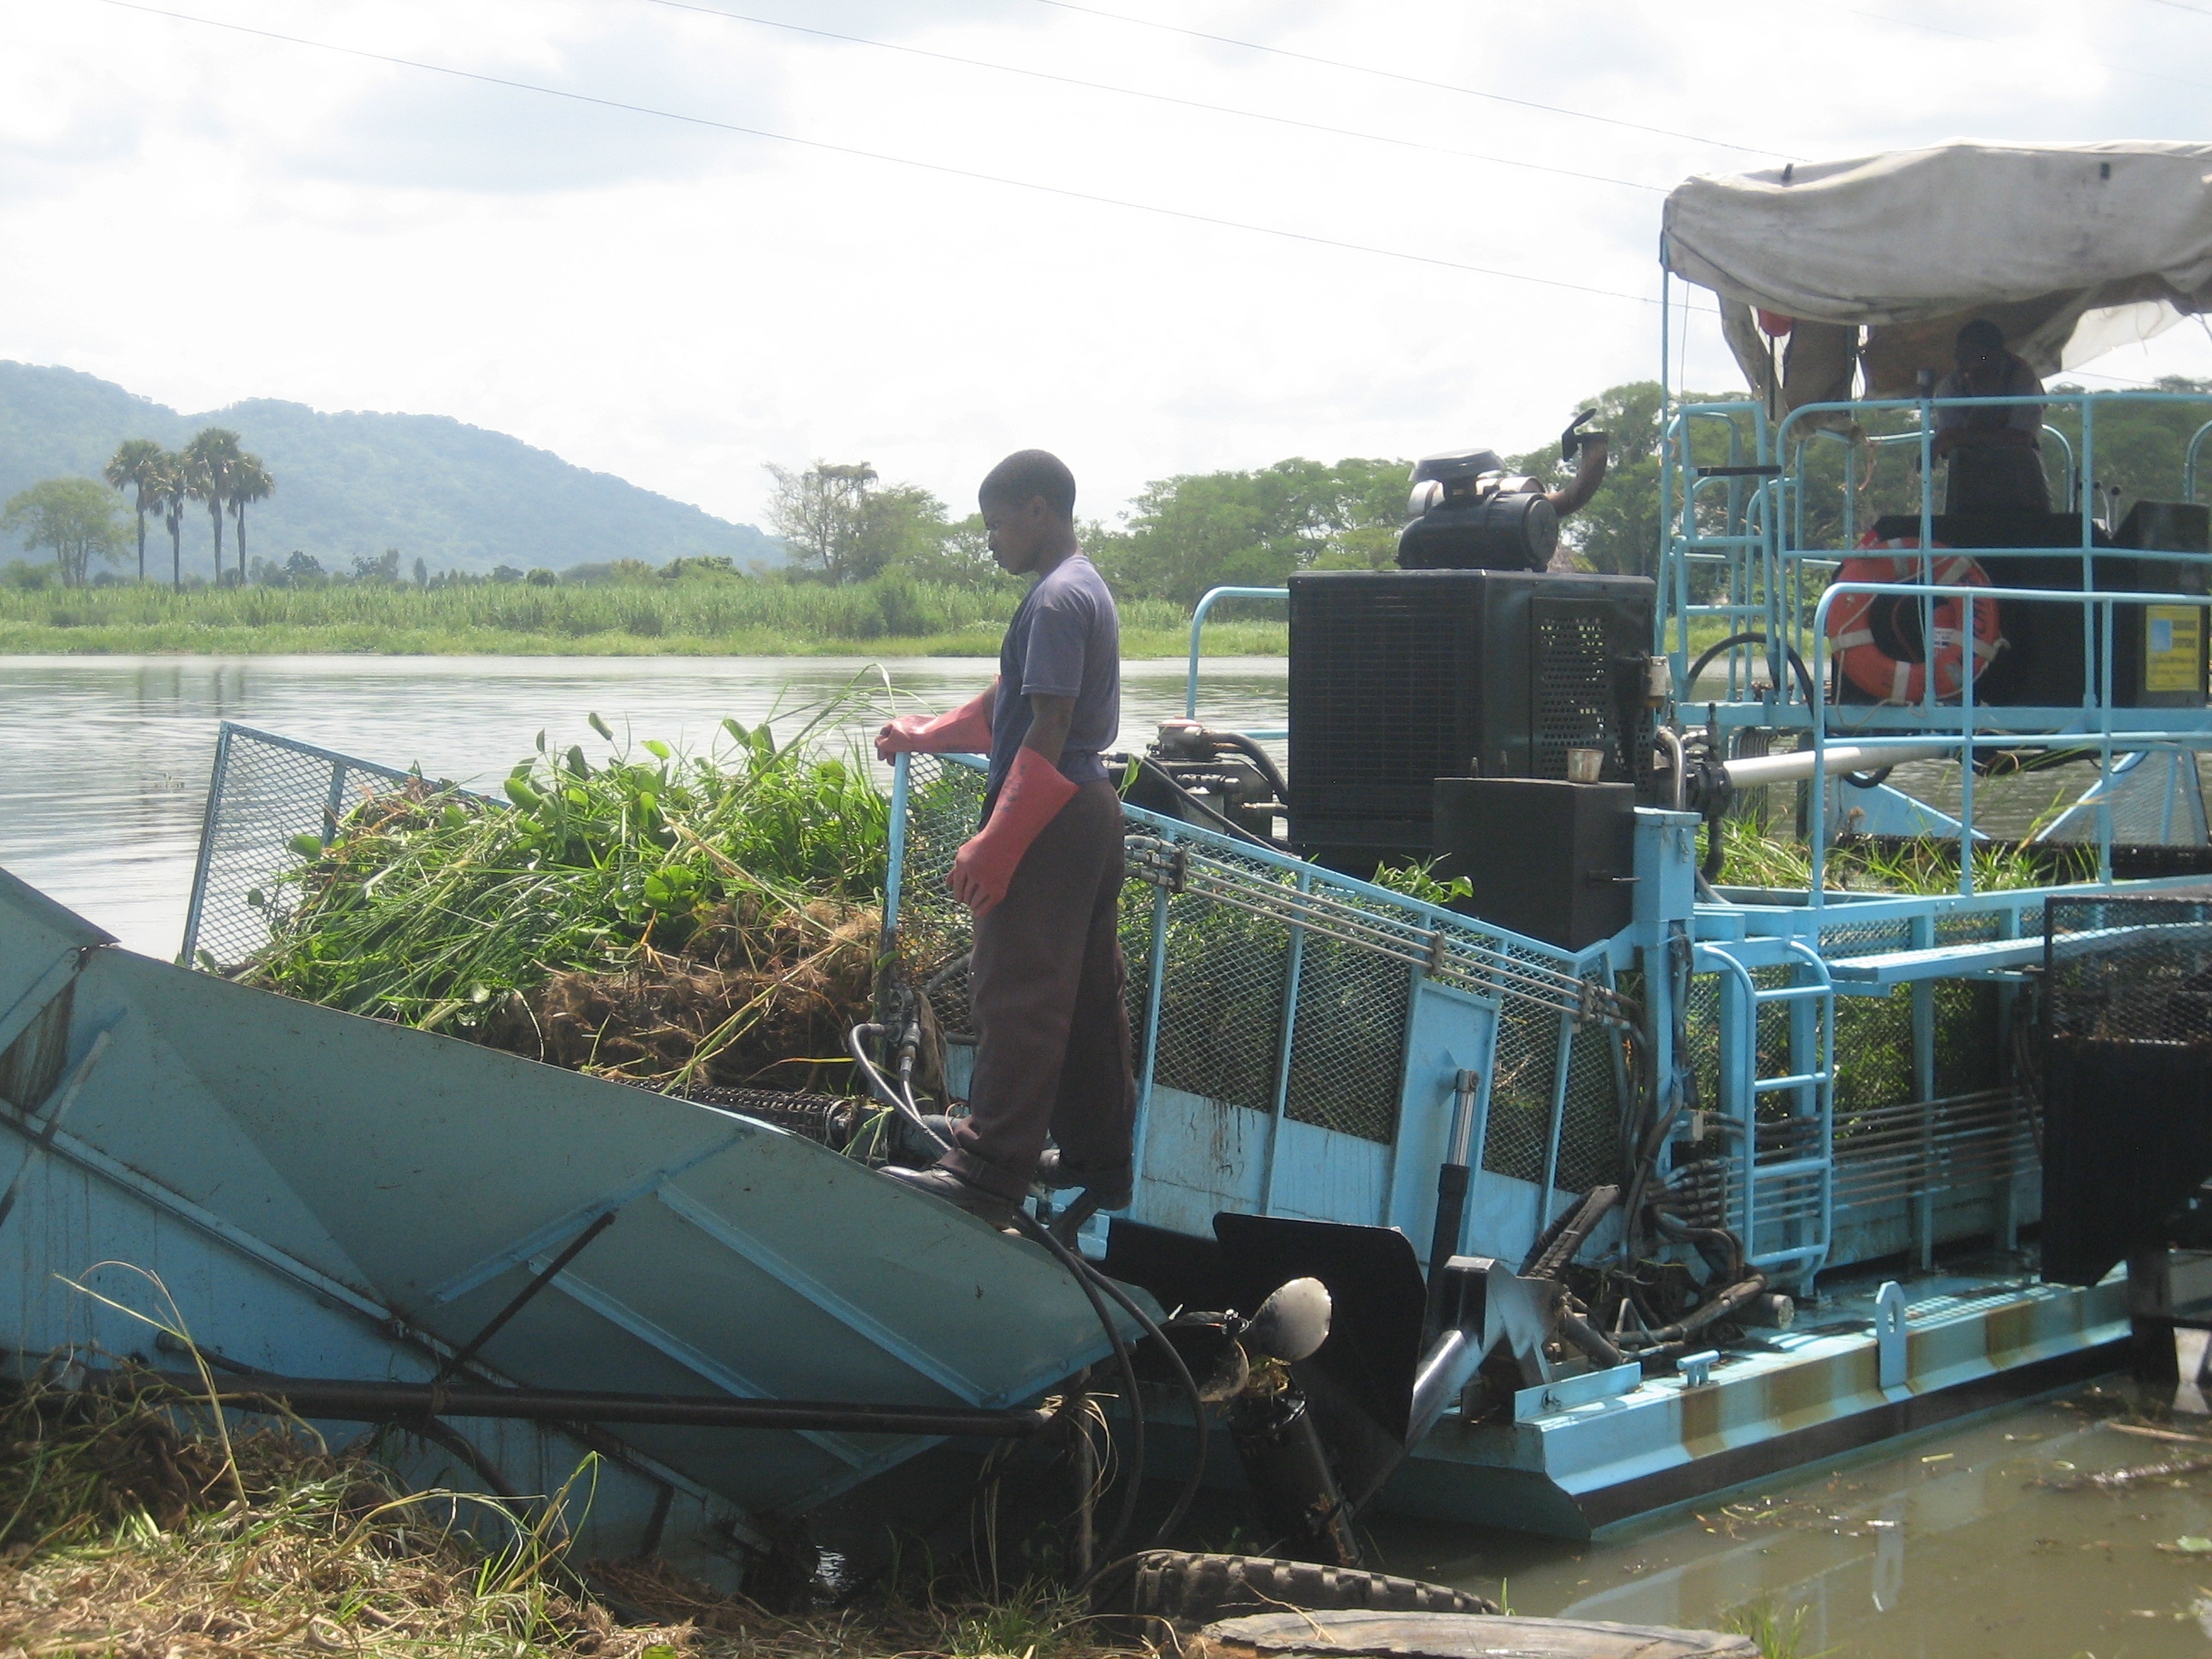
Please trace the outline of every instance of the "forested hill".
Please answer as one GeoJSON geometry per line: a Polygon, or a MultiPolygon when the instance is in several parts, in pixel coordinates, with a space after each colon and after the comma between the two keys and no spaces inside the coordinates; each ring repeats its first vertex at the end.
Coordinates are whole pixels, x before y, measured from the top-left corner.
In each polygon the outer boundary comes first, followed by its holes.
{"type": "MultiPolygon", "coordinates": [[[[71,474],[95,478],[122,440],[145,436],[174,449],[210,424],[236,429],[245,449],[260,457],[276,483],[274,495],[249,511],[250,552],[280,562],[295,548],[315,556],[325,568],[346,569],[352,557],[398,547],[408,566],[419,556],[431,568],[487,572],[501,563],[527,569],[631,557],[658,563],[677,556],[726,556],[744,565],[781,561],[781,544],[754,526],[728,522],[605,473],[589,471],[512,437],[437,416],[356,412],[322,413],[297,404],[258,398],[204,414],[184,415],[77,370],[0,362],[0,501],[41,478],[71,474]]],[[[184,532],[186,570],[210,568],[207,514],[195,508],[184,532]]]]}

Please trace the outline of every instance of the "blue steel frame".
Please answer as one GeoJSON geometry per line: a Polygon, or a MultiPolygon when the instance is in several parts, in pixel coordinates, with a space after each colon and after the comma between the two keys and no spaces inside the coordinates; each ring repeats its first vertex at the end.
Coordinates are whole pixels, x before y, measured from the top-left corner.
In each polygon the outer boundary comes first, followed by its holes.
{"type": "MultiPolygon", "coordinates": [[[[1541,1178],[1531,1200],[1517,1185],[1491,1175],[1487,1210],[1480,1180],[1468,1231],[1479,1232],[1478,1215],[1490,1218],[1482,1243],[1500,1254],[1525,1249],[1559,1207],[1553,1182],[1560,1166],[1571,1043],[1588,1023],[1574,1008],[1576,985],[1609,987],[1626,946],[1612,941],[1576,953],[1510,934],[1463,915],[1197,826],[1125,805],[1130,832],[1269,873],[1252,879],[1252,890],[1277,911],[1289,934],[1277,1007],[1280,1025],[1256,1147],[1257,1170],[1249,1192],[1212,1206],[1314,1216],[1316,1184],[1305,1161],[1324,1146],[1313,1137],[1340,1135],[1288,1117],[1295,1044],[1309,1039],[1296,1020],[1310,933],[1328,933],[1339,905],[1357,905],[1385,954],[1408,967],[1406,1045],[1399,1060],[1392,1135],[1364,1153],[1349,1135],[1327,1141],[1337,1156],[1375,1162],[1371,1190],[1346,1177],[1328,1218],[1397,1226],[1425,1238],[1437,1152],[1440,1158],[1451,1099],[1433,1086],[1432,1052],[1448,1049],[1480,1076],[1474,1106],[1478,1153],[1490,1113],[1498,1008],[1517,995],[1560,1016],[1558,1056],[1544,1133],[1541,1178]]],[[[1182,1168],[1147,1170],[1164,1087],[1157,1075],[1163,1018],[1169,1000],[1170,890],[1159,887],[1152,897],[1146,992],[1141,1010],[1136,1133],[1137,1219],[1156,1219],[1166,1212],[1148,1207],[1147,1177],[1202,1193],[1210,1184],[1203,1174],[1182,1168]]],[[[890,859],[896,870],[907,856],[910,760],[902,755],[894,762],[890,859]]],[[[885,939],[898,927],[900,887],[887,890],[885,939]]],[[[1183,1089],[1166,1090],[1179,1113],[1195,1109],[1183,1089]]],[[[980,768],[979,757],[946,756],[945,761],[980,768]]],[[[1237,1109],[1212,1102],[1227,1125],[1237,1109]]]]}
{"type": "MultiPolygon", "coordinates": [[[[1741,729],[1800,730],[1817,753],[1838,739],[1878,747],[1941,745],[1962,763],[1978,751],[2051,737],[2095,751],[2100,775],[2079,805],[2094,821],[2099,874],[2091,889],[2113,885],[2112,788],[2147,750],[2212,749],[2212,709],[2116,707],[2112,644],[2120,605],[2212,607],[2207,594],[2092,591],[2098,416],[2119,405],[2206,403],[2185,393],[2045,393],[2045,405],[2079,411],[2080,453],[2057,428],[2078,537],[2072,546],[1986,550],[2081,562],[2083,591],[1948,586],[1935,581],[1933,436],[1936,410],[2008,399],[1875,400],[1808,405],[1774,421],[1757,401],[1680,402],[1671,382],[1673,295],[1662,277],[1661,345],[1664,404],[1655,651],[1668,657],[1685,716],[1694,708],[1724,743],[1741,729]],[[2077,707],[1997,708],[1977,702],[1973,653],[1966,653],[1960,697],[1940,701],[1931,677],[1913,705],[1832,705],[1823,700],[1829,673],[1827,618],[1842,595],[1875,592],[1917,598],[1927,638],[1938,602],[2013,599],[2075,604],[2081,612],[2085,661],[2100,665],[2077,707]],[[1920,465],[1919,581],[1904,584],[1835,583],[1833,574],[1859,536],[1857,445],[1844,456],[1841,546],[1813,547],[1807,534],[1808,456],[1815,441],[1838,439],[1830,422],[1899,410],[1917,412],[1917,431],[1871,438],[1870,444],[1915,451],[1920,465]],[[1765,635],[1769,644],[1730,651],[1713,696],[1686,683],[1699,622],[1765,635]],[[1689,441],[1693,430],[1716,422],[1728,433],[1724,471],[1699,471],[1689,441]],[[1808,664],[1814,693],[1809,703],[1788,671],[1785,645],[1808,664]],[[1701,603],[1692,593],[1697,567],[1717,573],[1717,589],[1701,603]]],[[[1936,1241],[1938,1169],[1950,1156],[1931,1126],[1909,1189],[1846,1209],[1837,1205],[1837,1171],[1859,1152],[1834,1139],[1832,1057],[1807,1070],[1806,1020],[1832,1036],[1836,995],[1883,996],[1911,987],[1913,1101],[1890,1109],[1937,1121],[1936,1080],[1934,987],[1942,979],[1997,980],[2002,1018],[2010,1018],[2014,991],[2003,982],[2039,957],[2042,903],[2057,889],[1977,895],[1972,859],[1963,858],[1955,896],[1869,898],[1826,888],[1831,780],[1817,771],[1808,787],[1812,878],[1804,890],[1729,896],[1694,906],[1695,972],[1721,975],[1722,1116],[1741,1126],[1729,1214],[1754,1245],[1765,1222],[1761,1182],[1790,1184],[1787,1163],[1759,1166],[1753,1141],[1759,1098],[1774,1093],[1818,1110],[1818,1145],[1796,1159],[1801,1174],[1816,1175],[1825,1258],[1804,1243],[1806,1272],[1909,1246],[1924,1266],[1936,1241]],[[1758,1009],[1765,1000],[1792,1003],[1790,1075],[1758,1078],[1758,1009]],[[1869,923],[1900,929],[1911,948],[1867,951],[1869,923]],[[1761,991],[1753,974],[1787,968],[1790,985],[1761,991]]],[[[1991,1156],[1986,1202],[1977,1211],[1948,1185],[1954,1233],[1970,1210],[2009,1244],[2026,1204],[2015,1165],[1991,1156]]],[[[1962,845],[1977,838],[1973,768],[1965,764],[1958,820],[1921,809],[1929,829],[1954,821],[1962,845]]],[[[2195,501],[2197,457],[2212,429],[2207,420],[2188,441],[2182,495],[2195,501]]],[[[2127,550],[2124,556],[2205,566],[2205,556],[2171,550],[2127,550]]],[[[1674,1075],[1670,1030],[1654,1021],[1664,1079],[1674,1075]]],[[[1976,1130],[1986,1138],[2004,1131],[1994,1117],[1976,1130]]]]}
{"type": "MultiPolygon", "coordinates": [[[[1933,419],[1936,410],[2012,400],[1917,398],[1805,404],[1771,426],[1763,405],[1748,400],[1680,407],[1668,420],[1662,447],[1660,592],[1655,648],[1670,658],[1680,700],[1711,707],[1710,721],[1724,734],[1745,727],[1808,730],[1817,750],[1838,734],[1857,743],[1942,744],[1962,755],[1979,747],[2015,746],[2026,737],[2084,738],[2098,750],[2101,775],[2112,774],[2116,756],[2154,745],[2212,748],[2212,709],[2117,708],[2112,647],[2117,606],[2148,604],[2204,610],[2212,599],[2201,593],[2091,591],[2096,553],[2093,491],[2077,491],[2078,542],[2070,546],[1977,550],[2081,562],[2082,591],[1945,587],[1935,582],[1933,419]],[[1975,703],[1976,665],[1968,653],[1957,702],[1939,698],[1933,675],[1913,705],[1808,703],[1786,669],[1785,646],[1809,665],[1816,692],[1826,681],[1828,609],[1839,595],[1874,592],[1920,599],[1924,637],[1934,629],[1933,607],[1945,599],[2014,599],[2077,605],[2082,612],[2084,659],[2100,665],[2079,707],[1992,708],[1975,703]],[[1808,578],[1831,571],[1849,550],[1802,546],[1805,452],[1825,417],[1891,410],[1917,410],[1921,427],[1910,438],[1920,458],[1920,581],[1909,584],[1827,584],[1816,597],[1808,578]],[[1727,695],[1709,701],[1686,683],[1695,623],[1708,618],[1767,637],[1765,682],[1748,684],[1749,647],[1730,653],[1727,695]],[[1707,476],[1684,481],[1693,422],[1722,421],[1729,433],[1729,464],[1774,469],[1767,477],[1707,476]],[[1697,564],[1722,565],[1725,587],[1717,603],[1693,601],[1690,577],[1697,564]],[[1698,522],[1705,498],[1724,489],[1717,534],[1698,522]]],[[[2080,410],[2082,440],[2079,476],[2094,478],[2097,410],[2116,404],[2200,404],[2209,400],[2193,393],[2049,393],[2043,401],[2080,410]]],[[[2126,556],[2186,566],[2212,564],[2204,556],[2172,550],[2126,550],[2126,556]]],[[[1845,471],[1844,540],[1853,540],[1857,531],[1851,457],[1845,471]]],[[[2110,816],[2100,815],[2100,869],[2110,878],[2110,816]]],[[[1973,778],[1966,769],[1960,821],[1972,836],[1973,778]]],[[[1815,811],[1815,868],[1824,860],[1827,830],[1815,811]]],[[[1814,808],[1825,807],[1825,780],[1814,781],[1814,808]]],[[[1962,890],[1972,891],[1972,861],[1962,866],[1962,890]]],[[[1812,902],[1823,902],[1816,877],[1812,902]]]]}

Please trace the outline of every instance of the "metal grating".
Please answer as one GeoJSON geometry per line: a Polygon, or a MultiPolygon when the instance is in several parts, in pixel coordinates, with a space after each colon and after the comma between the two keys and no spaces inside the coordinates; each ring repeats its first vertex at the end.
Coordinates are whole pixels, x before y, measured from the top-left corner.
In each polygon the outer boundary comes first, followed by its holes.
{"type": "Polygon", "coordinates": [[[1387,1144],[1395,1136],[1401,1086],[1412,969],[1338,940],[1310,938],[1304,947],[1285,1113],[1291,1119],[1387,1144]]]}
{"type": "Polygon", "coordinates": [[[2071,1042],[2130,1042],[2212,1048],[2212,894],[2199,891],[2120,898],[2051,900],[2046,908],[2045,1018],[2049,1039],[2071,1042]]]}
{"type": "Polygon", "coordinates": [[[1530,775],[1538,778],[1564,780],[1567,775],[1567,751],[1574,747],[1613,750],[1611,684],[1604,620],[1586,610],[1571,610],[1563,604],[1539,600],[1532,609],[1534,632],[1533,750],[1530,775]]]}
{"type": "Polygon", "coordinates": [[[1154,1079],[1159,1084],[1271,1115],[1279,1053],[1289,937],[1287,927],[1232,906],[1186,893],[1170,900],[1154,1079]]]}
{"type": "Polygon", "coordinates": [[[1580,1028],[1573,1034],[1555,1187],[1576,1194],[1624,1179],[1617,1070],[1620,1059],[1610,1033],[1595,1025],[1580,1028]]]}
{"type": "Polygon", "coordinates": [[[1820,952],[1825,958],[1838,959],[1911,949],[1911,928],[1910,922],[1901,920],[1822,925],[1820,933],[1820,952]]]}
{"type": "Polygon", "coordinates": [[[1921,1091],[1916,1083],[1913,989],[1902,985],[1883,998],[1838,998],[1837,1010],[1836,1076],[1833,1094],[1835,1133],[1838,1145],[1855,1133],[1858,1115],[1917,1097],[1921,1091]]]}
{"type": "Polygon", "coordinates": [[[1431,814],[1431,779],[1466,774],[1472,758],[1463,749],[1460,639],[1471,590],[1380,583],[1352,589],[1333,587],[1319,597],[1293,587],[1291,629],[1301,648],[1298,671],[1291,681],[1294,759],[1304,799],[1327,799],[1329,817],[1417,819],[1425,824],[1431,814]]]}
{"type": "Polygon", "coordinates": [[[1562,1014],[1524,1005],[1505,1008],[1499,1021],[1488,1123],[1480,1164],[1487,1171],[1531,1182],[1541,1181],[1547,1157],[1562,1014]]]}
{"type": "Polygon", "coordinates": [[[272,924],[288,913],[284,873],[303,861],[290,844],[299,836],[313,836],[327,844],[341,818],[362,804],[394,793],[451,787],[429,785],[417,774],[386,768],[227,721],[221,725],[179,962],[222,973],[242,964],[269,943],[272,924]]]}
{"type": "Polygon", "coordinates": [[[964,958],[970,944],[969,916],[951,896],[946,881],[957,848],[975,831],[981,815],[986,776],[975,769],[933,756],[909,757],[898,918],[899,947],[908,970],[925,987],[941,1030],[960,1033],[971,1030],[964,958]]]}

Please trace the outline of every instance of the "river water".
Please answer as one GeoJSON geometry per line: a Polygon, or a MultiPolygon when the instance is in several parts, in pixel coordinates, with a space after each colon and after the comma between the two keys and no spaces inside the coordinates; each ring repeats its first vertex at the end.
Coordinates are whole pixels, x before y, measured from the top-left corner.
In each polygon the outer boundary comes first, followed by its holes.
{"type": "MultiPolygon", "coordinates": [[[[586,722],[595,711],[619,734],[704,750],[726,717],[750,726],[771,718],[787,732],[812,708],[848,699],[838,732],[858,741],[895,705],[900,711],[952,706],[975,695],[996,671],[988,659],[693,659],[349,657],[0,658],[0,729],[8,732],[0,777],[0,865],[149,955],[173,957],[179,945],[218,724],[225,719],[460,784],[492,788],[544,732],[549,745],[579,744],[593,757],[606,749],[586,722]]],[[[1284,665],[1279,658],[1207,661],[1205,713],[1230,724],[1279,727],[1284,720],[1284,665]]],[[[1122,744],[1141,744],[1159,720],[1183,712],[1184,667],[1179,661],[1126,664],[1122,744]]]]}
{"type": "Polygon", "coordinates": [[[2111,1382],[1997,1413],[1936,1435],[1899,1443],[1702,1505],[1595,1546],[1575,1547],[1402,1523],[1378,1529],[1390,1570],[1500,1595],[1515,1612],[1711,1628],[1731,1611],[1762,1604],[1802,1621],[1796,1654],[1847,1659],[2151,1659],[2212,1653],[2212,1476],[2187,1466],[2212,1466],[2212,1419],[2164,1417],[2163,1439],[2112,1425],[2142,1423],[2131,1390],[2111,1382]],[[2088,1485],[2087,1476],[2163,1463],[2175,1466],[2110,1489],[2088,1485]]]}
{"type": "MultiPolygon", "coordinates": [[[[1804,1621],[1799,1651],[1900,1659],[2026,1655],[2112,1659],[2212,1654],[2212,1476],[2174,1473],[2117,1490],[2065,1488],[2087,1473],[2177,1455],[2212,1457],[2212,1449],[2130,1435],[2101,1420],[2121,1402],[2091,1389],[2031,1405],[1674,1516],[1595,1546],[1577,1546],[1384,1520],[1376,1528],[1387,1569],[1499,1593],[1518,1611],[1702,1626],[1759,1600],[1804,1621]]],[[[546,732],[548,743],[604,749],[586,722],[594,711],[620,732],[700,749],[726,716],[750,725],[865,689],[843,725],[855,737],[873,726],[885,705],[942,708],[973,694],[994,671],[988,660],[925,659],[872,665],[859,659],[339,658],[0,659],[0,716],[9,734],[0,779],[0,864],[118,934],[126,945],[165,957],[178,947],[217,722],[228,719],[460,783],[493,784],[546,732]]],[[[1280,659],[1208,661],[1201,712],[1226,724],[1280,726],[1285,695],[1280,659]]],[[[1180,663],[1127,665],[1123,745],[1183,707],[1180,663]]]]}

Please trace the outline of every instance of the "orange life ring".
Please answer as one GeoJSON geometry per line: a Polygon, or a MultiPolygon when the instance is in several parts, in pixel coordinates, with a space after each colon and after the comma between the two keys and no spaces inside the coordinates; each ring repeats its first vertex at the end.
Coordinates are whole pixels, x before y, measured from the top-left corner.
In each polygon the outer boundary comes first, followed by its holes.
{"type": "MultiPolygon", "coordinates": [[[[1851,684],[1884,702],[1912,704],[1924,696],[1931,661],[1937,697],[1947,702],[1961,695],[1966,640],[1971,636],[1977,678],[2002,647],[1997,603],[1946,596],[1934,600],[1932,617],[1932,651],[1923,653],[1929,660],[1914,661],[1896,653],[1908,641],[1899,636],[1887,650],[1881,635],[1900,635],[1891,617],[1898,607],[1918,604],[1905,597],[1885,601],[1882,595],[1862,592],[1840,595],[1830,608],[1826,626],[1830,643],[1851,684]],[[1972,613],[1970,629],[1961,620],[1968,610],[1972,613]]],[[[1880,539],[1869,532],[1858,544],[1860,550],[1888,550],[1889,556],[1868,556],[1863,551],[1845,560],[1833,579],[1838,582],[1918,582],[1923,570],[1917,538],[1880,539]]],[[[1933,560],[1932,583],[1945,586],[1989,586],[1989,578],[1975,561],[1963,554],[1948,553],[1933,560]]]]}

